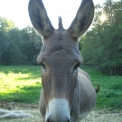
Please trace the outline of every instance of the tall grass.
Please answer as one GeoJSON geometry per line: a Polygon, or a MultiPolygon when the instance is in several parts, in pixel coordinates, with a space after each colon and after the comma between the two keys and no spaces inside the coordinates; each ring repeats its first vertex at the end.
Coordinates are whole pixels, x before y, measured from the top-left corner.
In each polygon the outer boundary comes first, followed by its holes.
{"type": "MultiPolygon", "coordinates": [[[[38,66],[0,66],[0,102],[6,101],[7,102],[13,102],[32,103],[38,103],[39,98],[40,94],[41,86],[41,68],[38,66]]],[[[96,87],[96,83],[99,83],[101,87],[100,90],[100,91],[97,95],[97,103],[96,108],[103,109],[103,108],[112,109],[122,109],[122,76],[108,76],[104,74],[93,68],[81,67],[84,70],[90,75],[94,87],[96,87]]]]}

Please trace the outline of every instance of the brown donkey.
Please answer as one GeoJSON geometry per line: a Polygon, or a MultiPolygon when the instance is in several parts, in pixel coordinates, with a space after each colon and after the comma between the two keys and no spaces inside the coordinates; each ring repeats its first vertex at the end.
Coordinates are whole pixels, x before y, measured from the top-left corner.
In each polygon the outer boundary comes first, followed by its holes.
{"type": "Polygon", "coordinates": [[[66,31],[63,27],[61,18],[59,18],[59,29],[54,29],[51,23],[44,6],[42,0],[30,0],[29,5],[29,15],[32,23],[34,27],[37,31],[43,38],[43,46],[39,56],[38,56],[37,60],[42,66],[42,88],[40,100],[40,110],[45,122],[78,122],[83,119],[92,111],[95,106],[96,102],[96,94],[94,89],[91,83],[90,78],[88,74],[82,70],[78,68],[79,64],[81,64],[83,59],[82,60],[78,46],[78,37],[80,36],[87,30],[91,23],[94,15],[94,6],[92,0],[82,0],[81,4],[75,17],[71,25],[66,31]]]}

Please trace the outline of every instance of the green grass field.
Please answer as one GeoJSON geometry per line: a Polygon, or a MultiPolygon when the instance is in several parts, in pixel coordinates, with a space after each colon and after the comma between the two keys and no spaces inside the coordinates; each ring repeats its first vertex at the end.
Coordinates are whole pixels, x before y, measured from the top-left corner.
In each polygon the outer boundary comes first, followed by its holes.
{"type": "Polygon", "coordinates": [[[122,76],[110,76],[103,74],[99,71],[95,69],[91,68],[83,68],[90,76],[93,84],[95,87],[95,83],[99,83],[100,85],[100,91],[97,95],[97,108],[102,109],[107,109],[105,108],[112,110],[112,109],[116,109],[121,110],[122,108],[122,76]]]}
{"type": "Polygon", "coordinates": [[[41,86],[41,68],[37,66],[0,66],[0,101],[13,102],[31,103],[37,103],[39,99],[40,92],[41,86]]]}
{"type": "MultiPolygon", "coordinates": [[[[0,66],[0,102],[11,102],[28,103],[37,104],[39,100],[40,93],[41,87],[41,70],[40,66],[0,66]]],[[[122,76],[108,76],[104,74],[101,74],[98,70],[91,68],[83,68],[83,70],[85,70],[91,76],[92,82],[95,88],[96,83],[99,83],[101,87],[100,91],[97,95],[97,104],[96,108],[101,109],[122,109],[122,76]]]]}

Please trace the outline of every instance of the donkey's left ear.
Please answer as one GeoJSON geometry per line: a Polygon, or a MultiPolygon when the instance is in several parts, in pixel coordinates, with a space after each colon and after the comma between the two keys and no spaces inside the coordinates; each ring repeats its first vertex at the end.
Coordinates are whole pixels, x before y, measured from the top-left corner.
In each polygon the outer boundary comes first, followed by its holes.
{"type": "Polygon", "coordinates": [[[80,36],[87,30],[91,23],[93,19],[94,13],[94,5],[92,1],[93,0],[82,0],[81,4],[75,18],[74,19],[71,25],[68,30],[68,31],[70,34],[72,38],[76,39],[80,36]]]}
{"type": "Polygon", "coordinates": [[[43,3],[42,0],[30,0],[28,8],[30,18],[32,23],[34,27],[37,31],[37,32],[43,36],[45,38],[47,38],[53,33],[54,29],[52,25],[48,16],[47,17],[47,13],[43,3]]]}

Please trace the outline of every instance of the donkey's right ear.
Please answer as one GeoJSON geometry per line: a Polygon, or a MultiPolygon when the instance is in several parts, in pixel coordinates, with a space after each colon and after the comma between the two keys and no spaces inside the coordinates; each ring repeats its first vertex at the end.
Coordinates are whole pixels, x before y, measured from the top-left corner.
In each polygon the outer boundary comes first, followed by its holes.
{"type": "Polygon", "coordinates": [[[34,27],[37,31],[37,32],[43,36],[45,38],[47,38],[53,33],[54,29],[51,23],[49,18],[48,18],[46,10],[42,2],[42,0],[30,0],[28,8],[30,18],[32,23],[34,27]]]}

